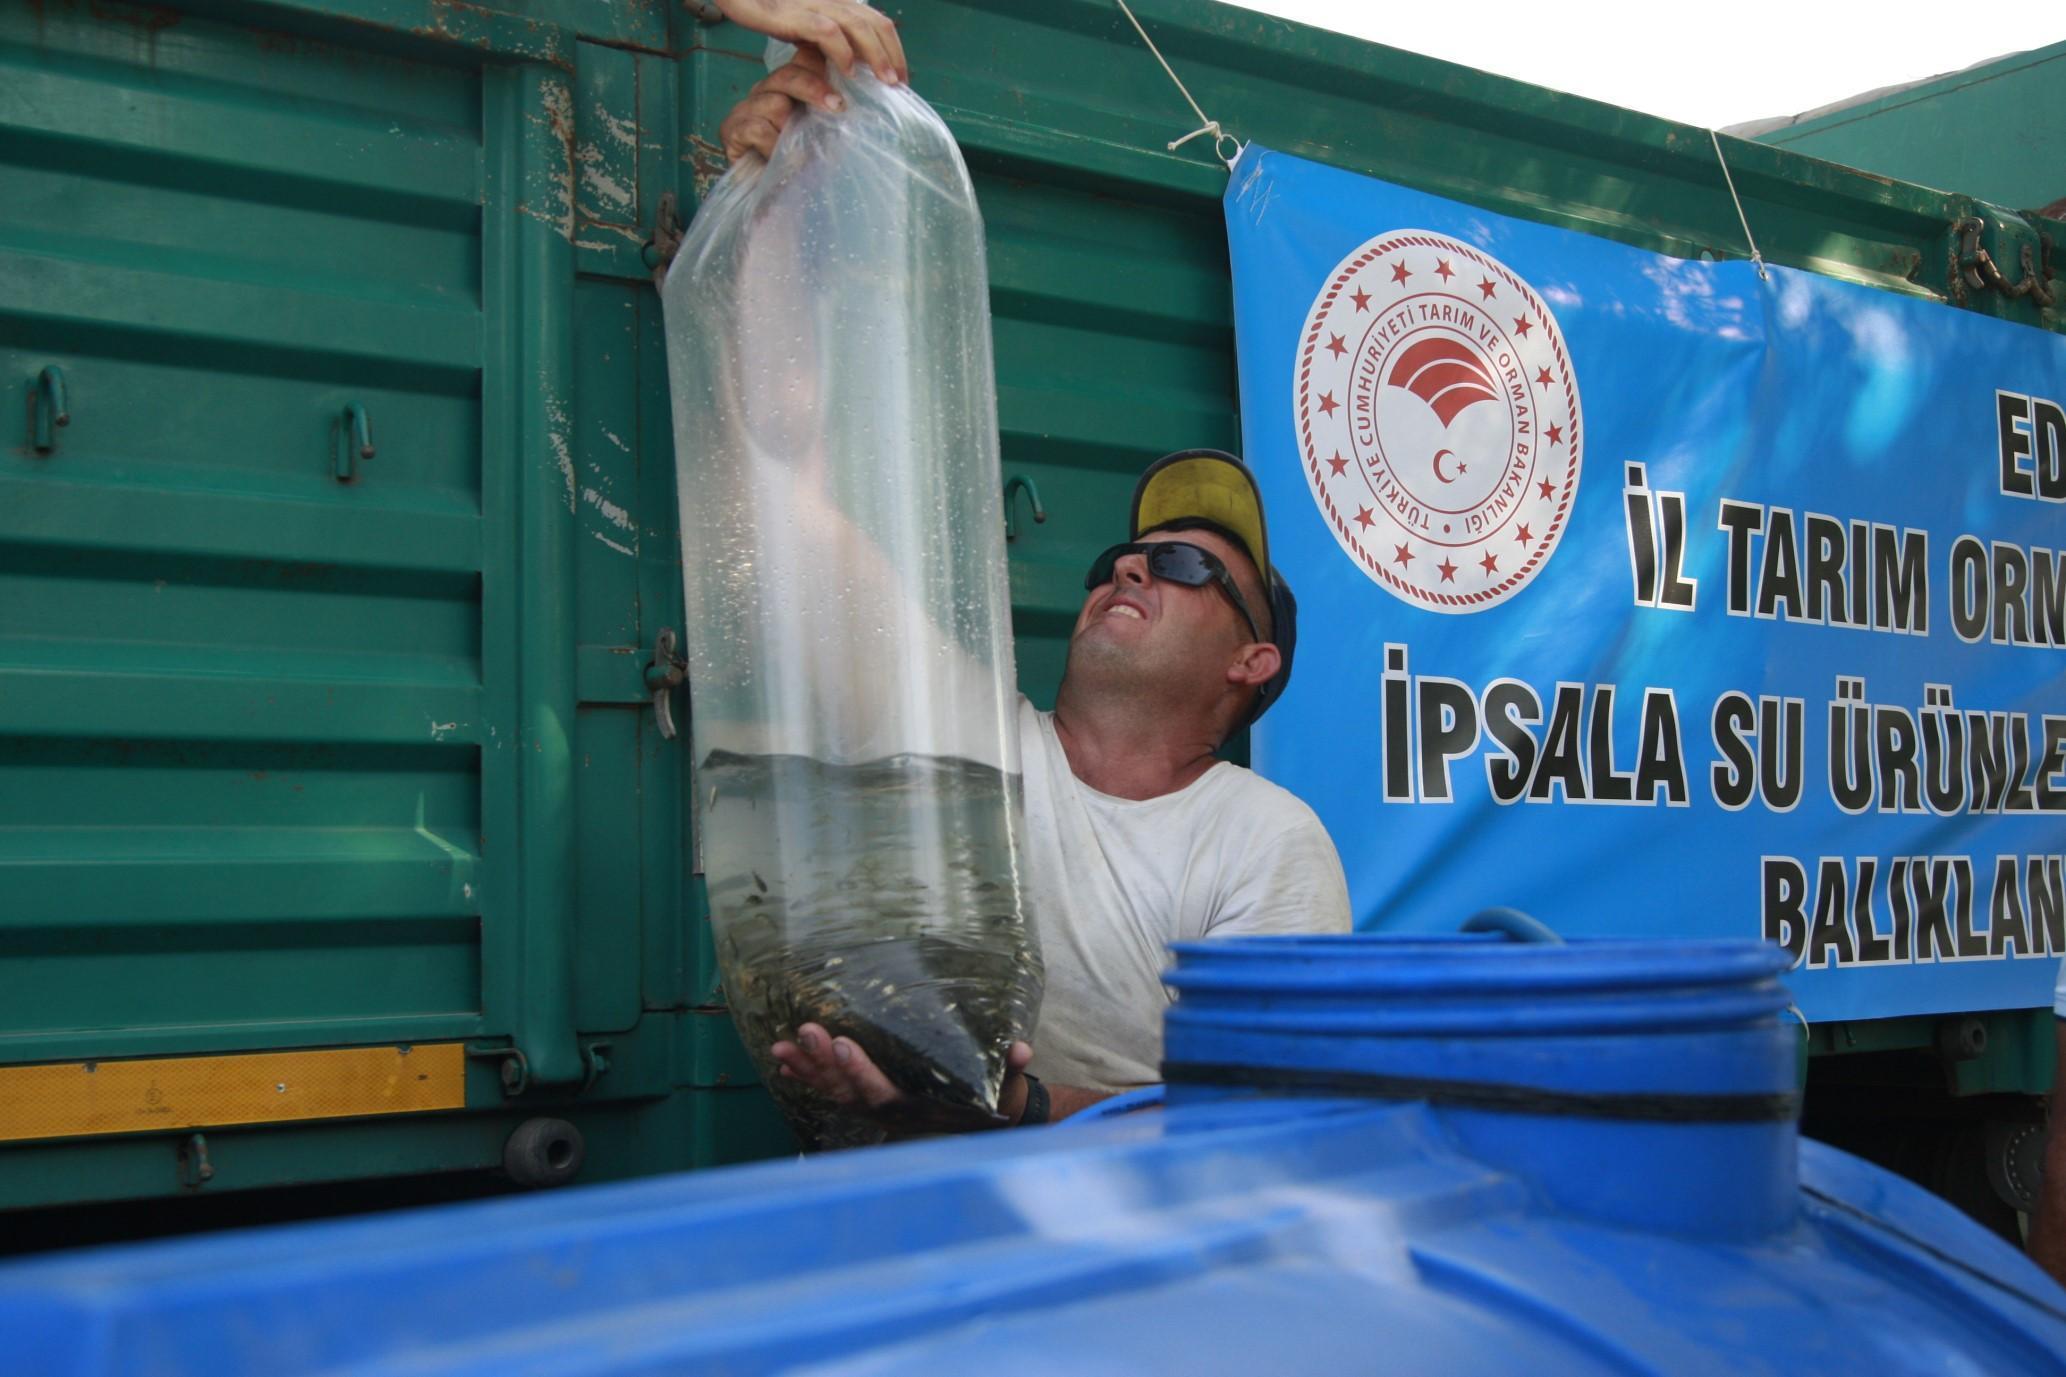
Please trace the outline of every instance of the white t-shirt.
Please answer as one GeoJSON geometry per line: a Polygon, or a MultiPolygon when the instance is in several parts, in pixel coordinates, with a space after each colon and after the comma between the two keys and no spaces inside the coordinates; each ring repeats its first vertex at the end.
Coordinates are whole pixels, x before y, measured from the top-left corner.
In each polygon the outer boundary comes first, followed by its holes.
{"type": "Polygon", "coordinates": [[[1138,802],[1106,795],[1080,782],[1071,770],[1051,716],[1021,699],[1019,723],[1025,785],[1027,906],[1045,957],[1046,988],[1036,1033],[1033,1074],[1058,1083],[1116,1092],[1161,1080],[1162,1017],[1173,996],[1161,982],[1171,942],[1239,934],[1348,932],[1351,922],[1344,874],[1334,846],[1314,812],[1291,793],[1243,768],[1222,762],[1178,792],[1138,802]]]}

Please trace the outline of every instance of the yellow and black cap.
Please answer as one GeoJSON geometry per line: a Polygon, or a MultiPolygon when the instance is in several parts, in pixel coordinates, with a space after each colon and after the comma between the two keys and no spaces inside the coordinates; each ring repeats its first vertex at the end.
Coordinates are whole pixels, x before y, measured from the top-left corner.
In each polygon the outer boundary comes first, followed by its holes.
{"type": "Polygon", "coordinates": [[[1236,543],[1248,554],[1268,592],[1272,641],[1280,651],[1280,669],[1258,691],[1247,716],[1238,726],[1249,725],[1281,696],[1291,674],[1296,637],[1296,603],[1289,587],[1271,563],[1261,494],[1248,467],[1234,455],[1214,449],[1187,449],[1157,459],[1143,473],[1135,489],[1130,517],[1131,539],[1158,530],[1209,529],[1236,543]]]}

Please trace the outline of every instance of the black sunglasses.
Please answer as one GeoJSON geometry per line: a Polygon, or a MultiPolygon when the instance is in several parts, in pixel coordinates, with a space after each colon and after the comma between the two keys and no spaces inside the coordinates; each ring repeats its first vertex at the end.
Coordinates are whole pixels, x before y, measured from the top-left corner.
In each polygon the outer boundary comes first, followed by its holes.
{"type": "Polygon", "coordinates": [[[1109,547],[1094,560],[1085,581],[1086,590],[1093,590],[1113,581],[1117,562],[1129,554],[1143,554],[1146,558],[1148,570],[1154,578],[1194,588],[1212,584],[1221,589],[1247,624],[1253,640],[1264,641],[1258,625],[1229,570],[1219,558],[1201,547],[1180,541],[1126,543],[1109,547]]]}

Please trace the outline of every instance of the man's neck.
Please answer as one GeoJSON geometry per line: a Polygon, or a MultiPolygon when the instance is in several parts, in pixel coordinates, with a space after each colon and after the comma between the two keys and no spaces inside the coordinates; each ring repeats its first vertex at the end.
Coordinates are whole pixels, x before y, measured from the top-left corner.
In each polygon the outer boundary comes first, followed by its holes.
{"type": "Polygon", "coordinates": [[[1100,712],[1065,697],[1056,706],[1053,721],[1073,774],[1087,786],[1120,799],[1145,800],[1176,792],[1194,782],[1216,763],[1211,733],[1185,729],[1182,724],[1141,720],[1136,714],[1124,711],[1100,712]]]}

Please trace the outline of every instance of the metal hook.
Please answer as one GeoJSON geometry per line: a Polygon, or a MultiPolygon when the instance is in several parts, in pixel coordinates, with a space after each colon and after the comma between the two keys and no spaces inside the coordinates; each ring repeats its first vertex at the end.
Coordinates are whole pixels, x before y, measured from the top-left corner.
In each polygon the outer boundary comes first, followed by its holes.
{"type": "Polygon", "coordinates": [[[341,482],[356,481],[358,461],[374,458],[376,451],[370,435],[370,424],[365,406],[353,402],[345,407],[341,417],[339,441],[335,458],[335,476],[341,482]]]}
{"type": "Polygon", "coordinates": [[[47,365],[30,385],[30,401],[33,447],[39,453],[50,453],[55,447],[54,429],[68,426],[70,420],[66,382],[62,371],[57,365],[47,365]]]}
{"type": "Polygon", "coordinates": [[[1215,156],[1231,171],[1241,152],[1243,146],[1236,137],[1223,130],[1217,121],[1208,121],[1203,126],[1167,144],[1167,149],[1172,152],[1199,137],[1210,136],[1215,156]],[[1225,147],[1232,144],[1231,154],[1225,147]]]}
{"type": "Polygon", "coordinates": [[[667,270],[679,251],[685,232],[685,227],[680,217],[676,193],[670,191],[662,193],[657,207],[653,234],[641,248],[642,261],[654,274],[656,285],[664,280],[667,270]]]}
{"type": "Polygon", "coordinates": [[[578,1094],[586,1094],[610,1068],[608,1053],[612,1045],[610,1041],[604,1040],[584,1044],[581,1050],[584,1067],[584,1076],[578,1094]]]}
{"type": "Polygon", "coordinates": [[[1023,475],[1015,475],[1006,482],[1004,489],[1004,507],[1005,535],[1008,542],[1017,538],[1016,509],[1016,496],[1022,489],[1031,501],[1033,517],[1036,524],[1044,524],[1047,519],[1047,513],[1033,479],[1023,475]]]}

